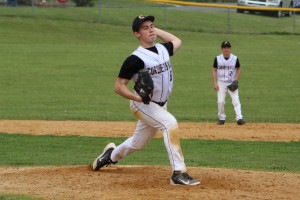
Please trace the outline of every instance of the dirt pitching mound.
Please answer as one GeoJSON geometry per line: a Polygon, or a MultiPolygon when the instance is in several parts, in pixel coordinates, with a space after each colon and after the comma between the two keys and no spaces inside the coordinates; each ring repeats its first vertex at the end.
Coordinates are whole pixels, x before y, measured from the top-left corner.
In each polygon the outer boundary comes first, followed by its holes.
{"type": "MultiPolygon", "coordinates": [[[[211,200],[230,199],[264,199],[293,200],[300,199],[300,174],[295,173],[247,171],[241,170],[188,167],[189,175],[201,181],[201,185],[188,187],[172,186],[168,183],[171,175],[170,167],[154,166],[127,166],[115,165],[96,172],[90,171],[87,166],[41,167],[0,167],[0,193],[17,193],[33,195],[47,199],[76,199],[80,200],[99,199],[104,200],[119,199],[129,200],[144,199],[207,199],[211,200]]],[[[246,140],[267,141],[300,141],[300,124],[248,124],[241,126],[232,123],[221,126],[211,123],[179,123],[181,138],[212,139],[246,140]]],[[[8,133],[70,135],[95,136],[120,137],[129,137],[135,129],[135,122],[99,122],[67,121],[19,121],[1,120],[0,125],[0,132],[8,133]]],[[[156,137],[162,137],[159,132],[156,137]]]]}
{"type": "Polygon", "coordinates": [[[299,188],[300,182],[300,174],[262,172],[224,169],[200,168],[188,168],[189,172],[196,178],[202,181],[200,185],[187,187],[169,185],[170,172],[168,167],[152,166],[115,166],[96,172],[88,170],[86,166],[67,166],[64,167],[1,168],[0,177],[1,181],[0,186],[0,192],[13,193],[23,193],[51,199],[125,199],[150,199],[235,199],[266,199],[295,200],[300,198],[299,188]]]}

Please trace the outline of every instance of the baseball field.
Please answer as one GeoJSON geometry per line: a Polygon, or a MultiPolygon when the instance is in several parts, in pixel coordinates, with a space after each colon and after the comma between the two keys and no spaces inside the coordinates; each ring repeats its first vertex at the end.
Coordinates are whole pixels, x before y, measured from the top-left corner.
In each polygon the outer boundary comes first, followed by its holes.
{"type": "MultiPolygon", "coordinates": [[[[97,172],[88,170],[88,164],[101,153],[103,147],[110,141],[119,144],[133,133],[136,121],[129,111],[129,102],[113,93],[113,85],[124,59],[137,47],[138,42],[131,32],[131,24],[134,16],[141,13],[157,15],[157,27],[164,27],[163,14],[160,9],[111,9],[107,7],[102,14],[100,22],[86,20],[96,11],[91,8],[68,8],[63,12],[58,8],[36,10],[37,16],[7,14],[0,16],[0,160],[0,199],[8,200],[65,199],[271,199],[280,199],[293,200],[300,199],[299,187],[300,183],[300,104],[299,53],[300,41],[298,33],[293,34],[285,32],[288,18],[277,19],[260,16],[231,14],[234,21],[233,33],[229,34],[220,30],[221,24],[219,18],[226,16],[221,12],[212,13],[210,24],[200,19],[210,18],[207,13],[192,11],[169,11],[167,29],[182,39],[183,46],[172,59],[175,79],[174,90],[167,107],[179,122],[182,148],[190,175],[201,180],[201,185],[193,187],[175,187],[168,184],[171,173],[160,132],[145,150],[134,154],[114,165],[97,172]],[[234,111],[229,97],[226,103],[227,122],[223,127],[216,124],[217,116],[216,97],[211,78],[211,69],[214,57],[220,53],[220,45],[222,40],[230,40],[233,53],[239,56],[242,68],[239,91],[243,114],[247,123],[243,126],[237,126],[234,120],[234,111]],[[266,26],[265,19],[271,24],[281,24],[281,31],[266,26]],[[237,31],[239,26],[249,32],[245,33],[237,31]],[[255,31],[251,31],[251,19],[255,26],[255,31]],[[82,17],[70,19],[70,15],[82,17]],[[178,20],[188,16],[188,20],[178,20]],[[267,31],[256,33],[259,29],[267,31]]],[[[0,7],[0,11],[7,12],[7,8],[0,7]]],[[[21,7],[19,13],[25,12],[21,7]]]]}
{"type": "Polygon", "coordinates": [[[6,164],[0,167],[0,190],[2,199],[33,199],[37,198],[46,199],[269,199],[288,200],[300,198],[299,187],[300,182],[299,165],[299,156],[300,124],[249,123],[244,126],[238,126],[232,123],[220,127],[214,123],[185,122],[179,123],[182,138],[181,142],[190,174],[202,182],[199,186],[189,187],[175,187],[168,184],[171,173],[160,132],[145,150],[130,156],[116,165],[104,169],[98,172],[90,171],[88,165],[102,150],[103,146],[108,142],[114,142],[118,144],[131,134],[135,127],[135,122],[112,122],[70,121],[2,120],[0,123],[1,131],[9,134],[0,134],[2,155],[1,162],[6,164]],[[16,196],[15,194],[25,194],[30,196],[16,196]]]}

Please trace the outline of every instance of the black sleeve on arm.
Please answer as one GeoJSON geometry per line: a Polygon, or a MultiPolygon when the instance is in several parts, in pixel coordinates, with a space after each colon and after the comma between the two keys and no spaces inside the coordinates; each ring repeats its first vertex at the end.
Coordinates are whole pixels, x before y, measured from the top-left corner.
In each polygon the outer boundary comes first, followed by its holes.
{"type": "Polygon", "coordinates": [[[131,55],[125,60],[120,70],[118,77],[130,80],[135,73],[138,73],[139,70],[144,68],[144,62],[138,57],[134,55],[131,55]]]}
{"type": "Polygon", "coordinates": [[[168,51],[170,56],[173,56],[173,52],[174,46],[172,42],[171,41],[166,43],[160,43],[165,46],[165,47],[168,51]]]}
{"type": "Polygon", "coordinates": [[[240,67],[240,63],[238,57],[236,63],[235,68],[239,68],[240,67]]]}
{"type": "Polygon", "coordinates": [[[217,62],[217,58],[215,57],[213,65],[214,68],[217,68],[218,63],[217,62]]]}

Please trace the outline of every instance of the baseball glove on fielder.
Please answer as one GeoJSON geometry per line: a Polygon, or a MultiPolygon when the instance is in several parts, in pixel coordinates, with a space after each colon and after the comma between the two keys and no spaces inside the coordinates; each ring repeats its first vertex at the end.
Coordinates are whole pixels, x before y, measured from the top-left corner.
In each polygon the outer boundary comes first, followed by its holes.
{"type": "Polygon", "coordinates": [[[227,86],[228,89],[233,92],[234,91],[237,89],[238,89],[238,82],[236,79],[234,82],[227,86]]]}
{"type": "Polygon", "coordinates": [[[147,69],[141,69],[138,74],[138,78],[136,82],[135,83],[134,88],[138,95],[141,97],[144,104],[149,104],[150,101],[152,96],[154,87],[152,78],[151,77],[147,69]]]}

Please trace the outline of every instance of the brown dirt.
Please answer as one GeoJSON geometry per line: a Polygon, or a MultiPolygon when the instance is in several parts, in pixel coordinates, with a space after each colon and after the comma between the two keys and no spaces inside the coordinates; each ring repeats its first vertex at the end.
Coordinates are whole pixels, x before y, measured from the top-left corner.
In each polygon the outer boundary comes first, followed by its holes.
{"type": "MultiPolygon", "coordinates": [[[[300,173],[272,172],[261,172],[257,171],[195,167],[188,167],[189,173],[194,177],[201,180],[201,184],[197,186],[186,187],[170,186],[169,181],[171,173],[169,167],[154,166],[126,166],[116,165],[97,172],[90,171],[86,166],[42,167],[0,167],[0,193],[17,193],[28,194],[49,199],[141,199],[211,199],[268,199],[293,200],[300,199],[300,173]]],[[[179,123],[182,138],[211,139],[274,141],[300,141],[300,124],[253,124],[249,123],[243,126],[238,126],[234,124],[228,124],[221,126],[211,123],[179,123]]],[[[0,125],[0,132],[11,133],[36,134],[74,135],[95,136],[126,137],[130,136],[135,127],[135,122],[104,122],[62,121],[19,121],[1,120],[0,125]]],[[[157,137],[162,137],[159,133],[157,137]]]]}

